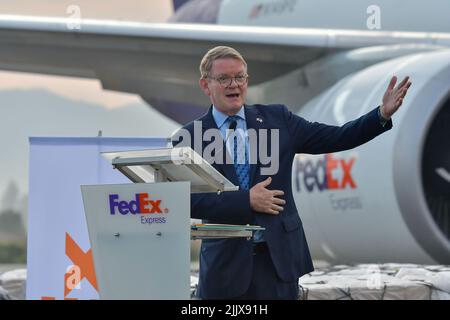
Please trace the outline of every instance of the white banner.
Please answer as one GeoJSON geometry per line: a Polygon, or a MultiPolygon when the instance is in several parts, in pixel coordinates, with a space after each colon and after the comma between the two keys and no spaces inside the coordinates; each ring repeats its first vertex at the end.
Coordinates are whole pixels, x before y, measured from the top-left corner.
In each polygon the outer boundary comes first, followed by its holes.
{"type": "Polygon", "coordinates": [[[98,299],[97,284],[80,189],[80,185],[130,183],[128,179],[119,172],[113,169],[110,163],[101,156],[99,152],[137,150],[167,147],[167,138],[109,138],[105,137],[83,138],[31,138],[30,140],[29,204],[27,259],[27,299],[98,299]]]}

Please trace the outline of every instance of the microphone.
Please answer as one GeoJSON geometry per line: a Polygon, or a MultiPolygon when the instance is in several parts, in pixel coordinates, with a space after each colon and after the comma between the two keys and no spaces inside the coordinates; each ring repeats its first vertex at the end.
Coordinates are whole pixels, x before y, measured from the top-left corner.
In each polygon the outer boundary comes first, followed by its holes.
{"type": "Polygon", "coordinates": [[[227,141],[231,132],[235,130],[237,126],[237,121],[235,120],[233,120],[230,122],[228,134],[226,138],[225,143],[225,145],[227,141]]]}

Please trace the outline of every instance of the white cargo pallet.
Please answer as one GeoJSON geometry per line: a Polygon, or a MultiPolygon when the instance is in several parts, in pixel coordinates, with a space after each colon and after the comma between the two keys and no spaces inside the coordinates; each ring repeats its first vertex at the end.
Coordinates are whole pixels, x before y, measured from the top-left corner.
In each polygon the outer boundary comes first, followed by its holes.
{"type": "Polygon", "coordinates": [[[299,299],[304,300],[419,300],[450,300],[450,266],[402,264],[361,264],[352,266],[346,265],[338,265],[320,269],[302,277],[299,281],[300,294],[299,299]]]}

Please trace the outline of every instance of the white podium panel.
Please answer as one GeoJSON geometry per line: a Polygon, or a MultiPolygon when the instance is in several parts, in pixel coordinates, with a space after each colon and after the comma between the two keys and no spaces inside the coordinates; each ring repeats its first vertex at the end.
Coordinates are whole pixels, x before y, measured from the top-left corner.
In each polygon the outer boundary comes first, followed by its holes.
{"type": "Polygon", "coordinates": [[[219,172],[210,164],[192,149],[189,147],[177,147],[173,148],[168,148],[112,152],[105,152],[101,155],[111,161],[112,165],[135,183],[171,181],[191,181],[191,192],[195,193],[208,192],[214,192],[235,191],[240,189],[219,172]]]}
{"type": "Polygon", "coordinates": [[[190,182],[171,182],[169,183],[151,183],[108,185],[89,185],[81,186],[90,240],[93,252],[95,270],[101,299],[190,299],[190,182]]]}

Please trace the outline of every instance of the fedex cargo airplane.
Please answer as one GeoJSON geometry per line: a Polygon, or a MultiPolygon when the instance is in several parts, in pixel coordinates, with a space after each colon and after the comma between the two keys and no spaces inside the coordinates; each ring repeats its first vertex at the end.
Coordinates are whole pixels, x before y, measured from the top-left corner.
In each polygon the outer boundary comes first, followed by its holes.
{"type": "Polygon", "coordinates": [[[152,24],[135,22],[0,15],[0,69],[98,79],[106,89],[138,94],[153,107],[182,124],[194,119],[208,110],[209,102],[198,87],[198,64],[204,53],[214,45],[229,45],[240,51],[247,60],[250,77],[248,103],[284,103],[294,112],[310,120],[340,125],[378,106],[391,75],[412,77],[413,85],[402,107],[394,117],[394,129],[367,144],[349,151],[318,156],[298,155],[294,162],[292,182],[298,207],[313,256],[333,263],[376,262],[450,263],[450,47],[450,2],[443,0],[378,0],[376,4],[367,0],[190,0],[173,0],[174,12],[168,23],[152,24]]]}

